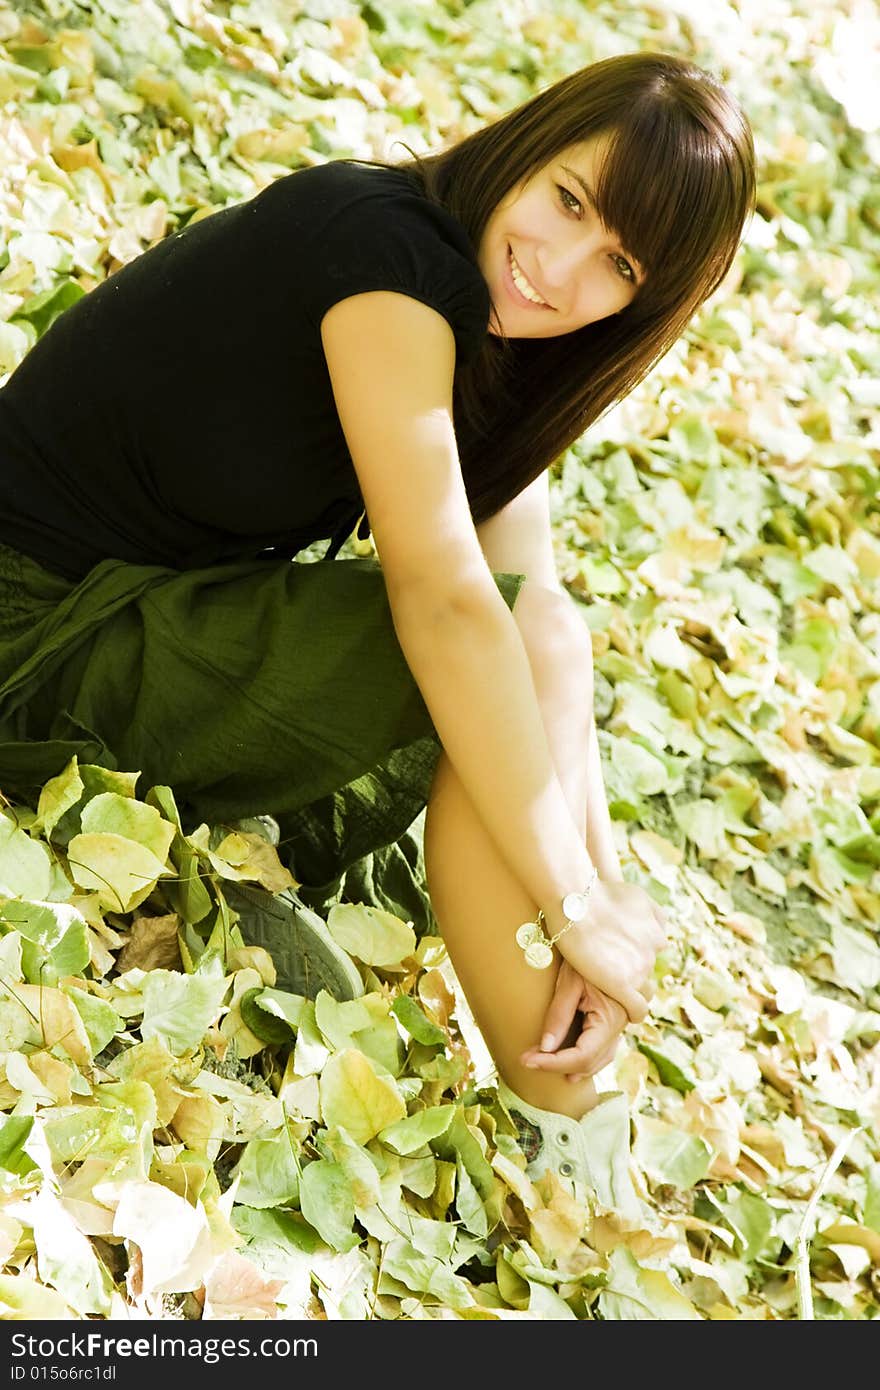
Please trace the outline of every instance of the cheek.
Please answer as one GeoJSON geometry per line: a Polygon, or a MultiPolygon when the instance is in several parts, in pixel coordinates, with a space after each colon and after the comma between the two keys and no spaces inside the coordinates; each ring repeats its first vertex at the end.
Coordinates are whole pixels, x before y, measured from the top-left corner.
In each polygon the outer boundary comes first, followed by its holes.
{"type": "Polygon", "coordinates": [[[577,316],[585,324],[609,317],[626,307],[629,300],[628,296],[618,288],[613,277],[598,269],[586,281],[582,287],[577,306],[577,316]]]}

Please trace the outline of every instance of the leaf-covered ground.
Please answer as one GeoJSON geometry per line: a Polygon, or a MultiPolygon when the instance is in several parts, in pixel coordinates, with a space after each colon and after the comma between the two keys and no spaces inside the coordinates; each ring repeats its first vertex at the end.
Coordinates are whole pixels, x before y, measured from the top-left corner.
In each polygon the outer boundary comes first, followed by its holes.
{"type": "Polygon", "coordinates": [[[193,0],[20,0],[0,7],[0,381],[74,299],[184,222],[250,196],[285,171],[343,155],[399,157],[458,137],[589,60],[642,47],[690,55],[726,79],[752,116],[760,164],[759,210],[728,281],[649,380],[561,460],[553,481],[559,569],[593,633],[605,775],[624,871],[667,907],[673,927],[650,1020],[629,1032],[599,1085],[629,1098],[632,1152],[594,1151],[595,1200],[579,1209],[550,1177],[533,1186],[441,944],[388,915],[346,904],[330,912],[330,932],[358,960],[364,994],[343,1004],[286,990],[265,947],[245,944],[232,904],[236,881],[281,891],[291,882],[261,828],[181,827],[171,789],[139,787],[136,776],[72,764],[31,807],[4,804],[0,825],[0,1317],[208,1318],[863,1319],[877,1316],[880,1257],[880,593],[878,263],[880,240],[880,20],[863,0],[683,0],[579,4],[572,0],[261,0],[227,4],[193,0]],[[634,1189],[625,1211],[612,1209],[611,1177],[628,1158],[634,1189]]]}

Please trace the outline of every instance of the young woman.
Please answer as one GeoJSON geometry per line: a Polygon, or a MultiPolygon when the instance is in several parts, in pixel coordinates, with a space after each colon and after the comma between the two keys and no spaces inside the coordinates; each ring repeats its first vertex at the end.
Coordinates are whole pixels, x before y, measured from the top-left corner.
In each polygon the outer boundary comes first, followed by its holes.
{"type": "Polygon", "coordinates": [[[124,267],[57,320],[0,391],[0,563],[5,595],[0,664],[0,786],[34,789],[72,756],[142,771],[141,787],[167,782],[192,816],[214,820],[269,812],[278,819],[298,879],[317,884],[367,849],[396,839],[428,798],[424,855],[431,903],[474,1015],[519,1111],[551,1129],[559,1116],[583,1117],[597,1100],[591,1077],[612,1055],[622,1026],[645,1015],[664,916],[644,891],[622,881],[600,778],[589,633],[555,577],[548,506],[547,467],[661,357],[729,269],[755,195],[751,133],[739,106],[711,76],[675,57],[642,52],[600,62],[569,77],[444,152],[396,166],[344,159],[282,177],[248,202],[197,221],[124,267]],[[378,560],[332,558],[357,523],[372,529],[378,560]],[[318,537],[333,537],[325,560],[291,565],[288,558],[318,537]]]}

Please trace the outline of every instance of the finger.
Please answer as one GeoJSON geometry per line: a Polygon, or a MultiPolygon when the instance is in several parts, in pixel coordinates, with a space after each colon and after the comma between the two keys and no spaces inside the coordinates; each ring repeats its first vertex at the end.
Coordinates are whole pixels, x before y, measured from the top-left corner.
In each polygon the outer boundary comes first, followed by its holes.
{"type": "Polygon", "coordinates": [[[532,1051],[523,1058],[525,1064],[536,1069],[559,1073],[590,1074],[594,1071],[596,1058],[605,1055],[612,1043],[616,1047],[620,1032],[603,1020],[594,1021],[592,1017],[585,1024],[577,1042],[572,1046],[552,1052],[532,1051]]]}
{"type": "Polygon", "coordinates": [[[654,998],[656,991],[656,985],[652,980],[648,980],[640,987],[639,992],[645,1000],[650,1002],[654,998]]]}
{"type": "Polygon", "coordinates": [[[600,1057],[591,1062],[589,1072],[576,1073],[568,1074],[565,1079],[570,1082],[589,1080],[605,1069],[614,1059],[617,1049],[616,1045],[608,1050],[600,1057]]]}
{"type": "Polygon", "coordinates": [[[576,1074],[589,1074],[594,1049],[579,1041],[577,1045],[549,1053],[536,1053],[528,1064],[531,1068],[559,1074],[571,1073],[576,1074]]]}
{"type": "Polygon", "coordinates": [[[624,1008],[631,1023],[639,1023],[645,1018],[648,1012],[648,1004],[643,994],[636,990],[624,990],[618,996],[618,1000],[624,1008]]]}
{"type": "Polygon", "coordinates": [[[628,1017],[622,1004],[616,999],[602,992],[590,982],[585,980],[583,984],[583,990],[581,1010],[584,1014],[594,1014],[602,1018],[616,1031],[620,1031],[627,1025],[628,1017]]]}
{"type": "Polygon", "coordinates": [[[557,979],[555,992],[545,1015],[539,1049],[544,1052],[549,1052],[565,1039],[574,1021],[583,990],[583,982],[576,972],[563,966],[560,970],[557,979]]]}

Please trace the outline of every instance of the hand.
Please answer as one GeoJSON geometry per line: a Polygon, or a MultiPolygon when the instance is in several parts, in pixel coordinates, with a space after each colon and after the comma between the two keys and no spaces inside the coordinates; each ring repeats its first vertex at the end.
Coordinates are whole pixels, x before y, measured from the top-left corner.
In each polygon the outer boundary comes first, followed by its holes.
{"type": "Polygon", "coordinates": [[[600,1071],[612,1061],[628,1018],[623,1006],[580,977],[568,962],[563,961],[558,972],[554,996],[546,1013],[540,1047],[528,1048],[519,1058],[526,1067],[564,1073],[569,1082],[584,1080],[600,1071]]]}
{"type": "MultiPolygon", "coordinates": [[[[664,914],[644,889],[634,884],[598,879],[589,895],[587,917],[570,928],[559,937],[556,947],[577,975],[620,1004],[631,1022],[640,1022],[647,1014],[651,979],[657,954],[667,943],[664,914]]],[[[565,919],[559,920],[561,910],[557,908],[557,926],[547,913],[547,931],[551,936],[561,929],[565,919]]]]}

